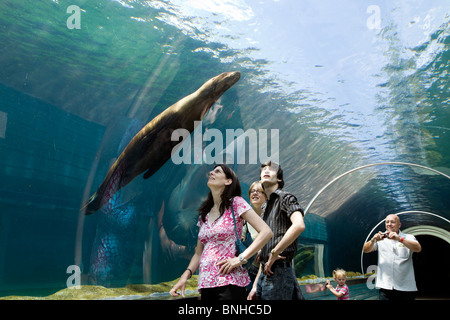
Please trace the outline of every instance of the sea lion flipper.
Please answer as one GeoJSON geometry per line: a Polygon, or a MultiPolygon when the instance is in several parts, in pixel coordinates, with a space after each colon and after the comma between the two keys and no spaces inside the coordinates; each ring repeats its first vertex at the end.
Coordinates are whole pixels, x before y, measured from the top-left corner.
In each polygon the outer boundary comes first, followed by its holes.
{"type": "Polygon", "coordinates": [[[97,211],[106,203],[111,199],[116,192],[131,180],[125,171],[127,161],[120,161],[118,165],[110,170],[107,176],[102,184],[86,203],[83,208],[86,215],[92,214],[97,211]]]}
{"type": "Polygon", "coordinates": [[[89,215],[95,212],[99,209],[101,201],[101,197],[99,197],[97,192],[95,192],[89,199],[83,207],[82,209],[85,213],[85,215],[89,215]]]}
{"type": "Polygon", "coordinates": [[[146,179],[150,178],[153,174],[152,170],[148,169],[150,170],[147,170],[143,176],[144,179],[146,179]]]}

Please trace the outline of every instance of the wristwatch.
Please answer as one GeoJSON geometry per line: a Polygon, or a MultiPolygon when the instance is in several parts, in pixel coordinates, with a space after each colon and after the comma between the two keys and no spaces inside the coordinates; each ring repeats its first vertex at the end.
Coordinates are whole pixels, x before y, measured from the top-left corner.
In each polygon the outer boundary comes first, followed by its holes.
{"type": "Polygon", "coordinates": [[[244,264],[245,264],[249,261],[245,259],[241,253],[238,257],[239,261],[243,263],[244,264]]]}
{"type": "Polygon", "coordinates": [[[274,255],[278,256],[279,254],[274,250],[276,249],[272,249],[270,253],[273,255],[274,255]]]}

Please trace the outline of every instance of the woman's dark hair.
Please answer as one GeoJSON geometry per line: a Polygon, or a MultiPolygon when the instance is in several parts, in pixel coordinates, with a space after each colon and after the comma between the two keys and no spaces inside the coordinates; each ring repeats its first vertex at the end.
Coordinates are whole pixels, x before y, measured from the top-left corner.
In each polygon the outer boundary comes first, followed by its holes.
{"type": "MultiPolygon", "coordinates": [[[[241,196],[241,187],[237,176],[231,168],[224,164],[219,164],[214,167],[214,169],[220,166],[225,174],[227,179],[232,179],[232,183],[230,185],[226,185],[221,195],[221,203],[219,208],[220,216],[224,213],[227,208],[231,207],[231,202],[232,198],[237,196],[241,196]]],[[[207,221],[206,220],[206,216],[210,211],[214,204],[214,202],[211,191],[208,194],[207,198],[202,204],[198,210],[203,222],[207,221]]]]}

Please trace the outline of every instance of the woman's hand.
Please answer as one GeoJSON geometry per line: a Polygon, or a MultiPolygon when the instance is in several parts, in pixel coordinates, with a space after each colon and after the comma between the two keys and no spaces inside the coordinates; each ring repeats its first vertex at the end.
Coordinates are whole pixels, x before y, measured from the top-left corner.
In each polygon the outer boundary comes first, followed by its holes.
{"type": "Polygon", "coordinates": [[[184,299],[185,297],[185,289],[187,281],[187,280],[182,277],[180,279],[173,287],[169,292],[171,296],[175,297],[180,295],[180,293],[177,293],[177,289],[181,291],[181,295],[184,299]]]}
{"type": "Polygon", "coordinates": [[[256,300],[256,288],[252,288],[247,297],[247,300],[256,300]]]}
{"type": "Polygon", "coordinates": [[[242,263],[237,256],[233,258],[230,258],[217,262],[216,266],[221,266],[219,270],[219,273],[222,274],[229,274],[235,268],[241,265],[242,265],[242,263]]]}

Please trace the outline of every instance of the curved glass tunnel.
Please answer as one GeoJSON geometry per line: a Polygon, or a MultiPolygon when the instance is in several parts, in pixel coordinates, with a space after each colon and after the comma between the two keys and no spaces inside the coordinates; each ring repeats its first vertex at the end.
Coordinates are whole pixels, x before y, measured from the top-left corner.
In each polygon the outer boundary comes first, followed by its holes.
{"type": "Polygon", "coordinates": [[[285,189],[295,194],[306,211],[306,230],[300,237],[295,266],[297,277],[329,277],[336,267],[364,274],[376,261],[376,254],[361,255],[362,245],[370,235],[384,228],[382,221],[389,213],[401,213],[402,229],[417,235],[424,251],[414,255],[419,295],[449,298],[440,288],[450,278],[448,264],[450,221],[450,114],[449,77],[450,11],[447,0],[419,1],[314,1],[219,1],[151,1],[111,0],[81,1],[49,0],[7,0],[0,3],[0,229],[0,296],[19,295],[45,296],[67,287],[72,265],[81,269],[80,283],[113,287],[144,283],[155,284],[177,278],[186,267],[193,252],[197,235],[197,209],[207,193],[206,176],[216,158],[229,162],[240,177],[244,198],[251,183],[258,179],[260,162],[267,158],[278,159],[285,173],[285,189]],[[227,71],[240,71],[241,79],[216,102],[184,146],[183,162],[177,163],[171,158],[147,180],[140,175],[119,191],[97,212],[85,217],[81,208],[102,182],[112,164],[139,130],[173,103],[198,89],[206,80],[227,71]],[[381,164],[353,171],[318,192],[342,174],[369,164],[381,164]],[[439,281],[429,279],[431,274],[439,274],[439,281]]]}

